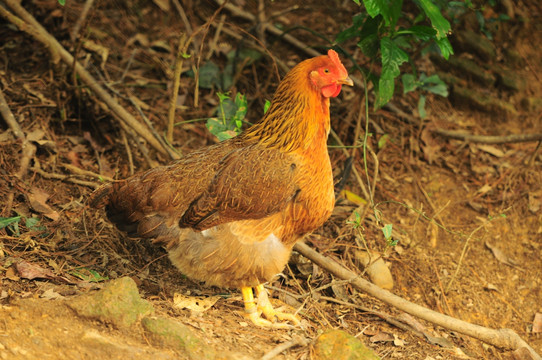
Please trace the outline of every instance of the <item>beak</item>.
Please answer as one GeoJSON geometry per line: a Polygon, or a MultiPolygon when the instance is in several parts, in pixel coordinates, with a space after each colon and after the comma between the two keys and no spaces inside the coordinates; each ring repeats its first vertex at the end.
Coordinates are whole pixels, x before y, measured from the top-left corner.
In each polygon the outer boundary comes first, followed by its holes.
{"type": "Polygon", "coordinates": [[[352,80],[348,75],[345,79],[341,79],[337,81],[339,84],[344,85],[353,86],[354,84],[352,80]]]}

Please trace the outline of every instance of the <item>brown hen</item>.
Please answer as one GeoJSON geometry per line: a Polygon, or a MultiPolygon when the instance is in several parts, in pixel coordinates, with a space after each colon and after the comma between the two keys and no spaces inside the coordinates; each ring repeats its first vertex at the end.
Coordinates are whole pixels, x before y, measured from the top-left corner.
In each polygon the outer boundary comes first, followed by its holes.
{"type": "Polygon", "coordinates": [[[105,206],[108,218],[130,236],[153,239],[154,243],[162,244],[167,248],[171,261],[184,275],[211,285],[229,288],[241,288],[247,314],[256,325],[280,327],[288,325],[274,322],[278,319],[298,323],[296,316],[274,310],[267,299],[263,284],[282,271],[289,258],[293,245],[307,233],[321,226],[331,214],[335,202],[331,166],[327,150],[327,139],[330,128],[329,98],[338,96],[342,85],[353,85],[335,50],[329,50],[328,54],[303,61],[292,69],[278,86],[269,110],[261,120],[236,137],[193,152],[167,166],[158,167],[124,180],[104,185],[91,194],[89,202],[94,207],[105,206]],[[252,292],[254,286],[259,299],[256,305],[252,292]],[[268,320],[260,317],[262,311],[268,320]]]}

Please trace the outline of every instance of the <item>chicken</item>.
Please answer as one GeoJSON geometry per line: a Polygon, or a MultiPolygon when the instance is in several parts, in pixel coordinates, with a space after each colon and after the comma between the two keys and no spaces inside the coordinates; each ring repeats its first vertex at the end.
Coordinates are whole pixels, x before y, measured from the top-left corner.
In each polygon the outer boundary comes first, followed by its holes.
{"type": "Polygon", "coordinates": [[[257,326],[286,327],[300,322],[294,315],[277,311],[269,303],[263,284],[282,271],[288,260],[294,244],[306,234],[321,226],[330,216],[335,202],[331,164],[327,150],[327,139],[330,129],[329,98],[339,95],[342,85],[354,85],[335,51],[329,50],[328,54],[303,61],[293,68],[279,84],[270,107],[262,119],[236,137],[193,152],[167,166],[160,166],[124,180],[103,185],[90,196],[89,204],[97,208],[105,206],[108,218],[130,236],[150,239],[166,248],[172,263],[184,274],[190,278],[220,287],[241,289],[247,316],[257,326]],[[251,288],[255,288],[258,302],[254,298],[251,288]]]}

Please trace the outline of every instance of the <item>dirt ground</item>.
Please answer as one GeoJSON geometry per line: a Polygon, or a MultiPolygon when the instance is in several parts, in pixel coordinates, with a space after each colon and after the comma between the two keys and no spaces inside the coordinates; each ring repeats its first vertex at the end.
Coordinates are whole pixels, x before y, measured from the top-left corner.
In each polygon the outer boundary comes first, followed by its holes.
{"type": "MultiPolygon", "coordinates": [[[[64,304],[68,300],[99,288],[110,279],[128,276],[135,280],[142,297],[152,303],[158,314],[180,320],[224,357],[257,359],[282,344],[301,338],[307,342],[287,349],[277,359],[313,359],[314,341],[325,329],[338,328],[360,339],[384,359],[513,359],[509,351],[420,320],[410,320],[408,327],[422,326],[423,331],[443,341],[435,342],[359,309],[358,305],[401,318],[401,312],[337,279],[294,252],[288,267],[269,286],[273,299],[300,312],[304,327],[292,330],[266,330],[248,325],[242,314],[242,300],[239,291],[204,287],[181,275],[169,262],[164,250],[126,238],[107,221],[103,213],[85,206],[87,197],[102,179],[129,177],[132,165],[135,172],[170,161],[128,130],[123,128],[101,100],[72,74],[70,66],[51,63],[49,50],[4,20],[0,20],[0,86],[8,105],[34,149],[26,172],[19,176],[26,153],[6,122],[0,119],[0,207],[3,224],[0,233],[0,359],[183,358],[178,352],[149,342],[140,326],[124,329],[82,318],[64,304]],[[213,300],[212,307],[202,312],[176,307],[173,300],[176,293],[213,300]]],[[[434,310],[481,326],[512,329],[542,355],[542,156],[536,141],[486,144],[452,138],[435,130],[460,130],[465,134],[498,136],[542,133],[542,49],[542,11],[536,0],[517,3],[510,21],[487,23],[495,53],[485,59],[458,36],[461,30],[480,31],[472,13],[458,19],[452,39],[458,59],[469,59],[484,71],[480,74],[430,60],[430,55],[417,53],[414,62],[423,71],[442,74],[451,82],[449,98],[427,94],[427,117],[421,121],[417,108],[419,93],[403,94],[399,85],[391,106],[369,114],[369,145],[376,157],[369,155],[366,175],[361,148],[343,147],[331,136],[329,149],[337,183],[349,173],[343,190],[365,198],[361,185],[374,189],[375,210],[368,210],[360,228],[352,225],[353,212],[364,213],[364,203],[340,193],[334,213],[324,226],[305,239],[307,244],[359,274],[363,271],[357,251],[367,248],[383,256],[394,280],[393,293],[434,310]],[[392,224],[397,245],[388,246],[381,230],[383,224],[392,224]],[[359,175],[344,170],[349,156],[359,175]],[[381,148],[377,143],[385,137],[389,138],[381,148]]],[[[208,29],[202,28],[218,7],[214,1],[182,1],[183,11],[165,1],[95,2],[75,41],[69,37],[82,12],[83,2],[69,1],[65,8],[52,0],[22,2],[24,7],[74,55],[110,93],[142,123],[142,112],[160,135],[165,131],[173,67],[179,34],[200,29],[182,69],[187,71],[211,62],[223,69],[232,50],[249,48],[261,34],[253,22],[223,8],[208,29]]],[[[268,20],[286,28],[301,25],[289,33],[321,52],[340,30],[348,26],[358,7],[350,1],[311,2],[292,7],[280,2],[264,2],[268,20]]],[[[278,80],[272,57],[291,67],[309,55],[283,38],[265,34],[267,52],[256,61],[240,64],[230,91],[247,94],[249,122],[258,119],[278,80]]],[[[183,153],[218,141],[206,129],[204,120],[214,115],[217,104],[216,87],[199,89],[195,105],[195,79],[183,72],[177,113],[182,124],[175,127],[173,146],[183,153]]],[[[331,101],[332,127],[343,145],[355,145],[358,123],[364,129],[363,88],[353,87],[331,101]]],[[[359,64],[369,64],[353,42],[341,45],[359,64]]],[[[231,1],[234,6],[256,17],[256,2],[231,1]]],[[[487,19],[507,9],[485,7],[481,14],[487,19]]]]}

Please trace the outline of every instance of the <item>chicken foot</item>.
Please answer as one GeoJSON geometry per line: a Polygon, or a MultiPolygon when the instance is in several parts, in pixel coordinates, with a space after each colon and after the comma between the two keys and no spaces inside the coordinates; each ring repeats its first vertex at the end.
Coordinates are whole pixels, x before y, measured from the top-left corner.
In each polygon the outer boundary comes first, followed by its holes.
{"type": "Polygon", "coordinates": [[[267,291],[262,284],[255,286],[256,294],[259,301],[255,302],[252,287],[242,287],[241,290],[245,307],[246,316],[257,326],[284,329],[290,329],[294,326],[284,322],[276,322],[278,321],[289,321],[298,326],[300,323],[299,319],[293,314],[285,313],[273,308],[269,300],[267,291]],[[266,319],[261,317],[262,312],[266,319]]]}

